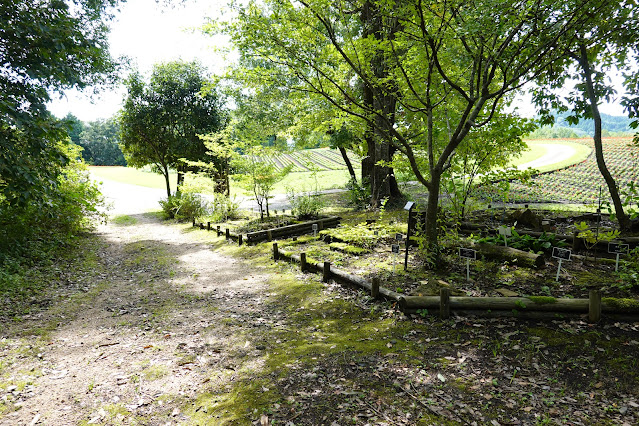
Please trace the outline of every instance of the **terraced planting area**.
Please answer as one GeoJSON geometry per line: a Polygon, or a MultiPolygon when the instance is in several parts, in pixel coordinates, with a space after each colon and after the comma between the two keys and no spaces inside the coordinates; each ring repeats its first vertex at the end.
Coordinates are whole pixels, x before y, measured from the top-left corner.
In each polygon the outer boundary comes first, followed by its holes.
{"type": "MultiPolygon", "coordinates": [[[[315,170],[323,171],[330,170],[342,170],[347,168],[342,157],[338,150],[327,148],[317,148],[315,149],[309,149],[280,154],[275,156],[261,158],[261,160],[272,164],[279,170],[290,165],[293,167],[291,172],[307,172],[315,170]]],[[[354,153],[348,151],[348,156],[354,168],[360,167],[360,163],[361,159],[354,153]]]]}
{"type": "MultiPolygon", "coordinates": [[[[516,183],[511,184],[508,202],[560,202],[593,203],[598,201],[600,188],[602,188],[602,200],[609,200],[609,192],[596,164],[594,150],[586,160],[562,170],[543,174],[534,178],[532,188],[516,183]]],[[[630,146],[633,139],[629,138],[612,138],[604,140],[604,157],[609,170],[621,188],[625,188],[631,182],[636,182],[639,178],[639,149],[630,146]]],[[[499,189],[491,186],[480,191],[481,196],[486,199],[499,200],[499,189]]],[[[592,139],[579,139],[570,141],[586,145],[594,148],[592,139]]]]}

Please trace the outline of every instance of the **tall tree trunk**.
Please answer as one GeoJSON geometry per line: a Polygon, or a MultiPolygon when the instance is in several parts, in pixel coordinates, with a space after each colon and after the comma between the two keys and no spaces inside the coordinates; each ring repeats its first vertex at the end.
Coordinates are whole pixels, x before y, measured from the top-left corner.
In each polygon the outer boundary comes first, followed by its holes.
{"type": "MultiPolygon", "coordinates": [[[[371,117],[365,137],[369,155],[362,160],[362,180],[364,185],[367,178],[370,186],[372,206],[378,206],[383,198],[402,197],[394,177],[391,167],[379,165],[380,161],[389,162],[392,158],[391,144],[389,140],[388,129],[395,123],[396,101],[395,96],[386,89],[365,83],[363,89],[363,99],[370,111],[375,111],[375,115],[371,117]]],[[[385,27],[382,14],[373,2],[368,1],[362,6],[360,19],[364,27],[362,38],[371,36],[380,41],[394,37],[395,32],[400,29],[397,24],[385,27]]],[[[388,68],[383,51],[378,51],[371,61],[372,70],[376,78],[383,80],[388,79],[388,68]]]]}
{"type": "Polygon", "coordinates": [[[423,231],[427,247],[426,246],[426,251],[429,255],[429,263],[436,265],[439,257],[438,238],[438,222],[439,200],[439,196],[442,172],[436,169],[431,172],[431,177],[430,181],[432,186],[429,191],[426,209],[426,222],[423,231]]]}
{"type": "Polygon", "coordinates": [[[603,153],[602,134],[602,121],[598,106],[598,99],[592,79],[592,70],[588,58],[586,45],[580,45],[580,53],[578,61],[581,67],[586,85],[588,99],[595,126],[594,138],[595,154],[597,165],[607,185],[612,199],[620,229],[623,233],[630,229],[630,221],[627,215],[625,214],[616,183],[609,171],[605,162],[603,153]]]}
{"type": "Polygon", "coordinates": [[[352,180],[357,183],[357,178],[354,169],[350,160],[347,154],[346,149],[340,146],[338,148],[346,165],[352,180]]]}
{"type": "Polygon", "coordinates": [[[171,197],[170,180],[169,170],[167,165],[162,165],[162,173],[165,179],[166,188],[167,192],[167,199],[171,197]]]}

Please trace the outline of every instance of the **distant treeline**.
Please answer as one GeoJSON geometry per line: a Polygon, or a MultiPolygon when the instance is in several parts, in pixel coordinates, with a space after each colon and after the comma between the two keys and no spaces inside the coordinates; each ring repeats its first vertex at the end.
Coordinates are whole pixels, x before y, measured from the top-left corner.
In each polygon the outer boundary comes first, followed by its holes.
{"type": "Polygon", "coordinates": [[[122,166],[126,166],[126,161],[119,145],[119,129],[117,121],[113,118],[107,119],[100,119],[96,121],[85,123],[81,121],[70,113],[63,119],[69,123],[69,137],[73,143],[83,148],[82,155],[85,162],[92,165],[109,166],[113,165],[122,166]]]}
{"type": "MultiPolygon", "coordinates": [[[[569,116],[569,112],[563,113],[555,113],[556,120],[554,126],[542,126],[527,136],[531,138],[539,139],[550,138],[575,138],[590,137],[594,136],[594,120],[590,119],[582,119],[575,125],[570,124],[565,118],[569,116]]],[[[633,135],[636,132],[629,126],[632,120],[624,116],[614,116],[606,114],[601,114],[602,118],[602,133],[604,137],[623,136],[633,135]]]]}

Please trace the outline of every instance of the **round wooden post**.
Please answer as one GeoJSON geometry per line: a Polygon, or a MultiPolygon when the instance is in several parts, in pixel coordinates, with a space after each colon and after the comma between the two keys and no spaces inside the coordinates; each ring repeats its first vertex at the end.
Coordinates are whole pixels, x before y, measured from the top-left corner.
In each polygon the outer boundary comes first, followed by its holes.
{"type": "Polygon", "coordinates": [[[239,234],[238,237],[238,245],[241,246],[243,242],[243,238],[242,234],[239,234]]]}
{"type": "Polygon", "coordinates": [[[203,229],[201,230],[205,229],[204,223],[200,223],[199,225],[200,229],[203,229]]]}
{"type": "Polygon", "coordinates": [[[225,236],[226,240],[229,240],[230,238],[230,231],[227,227],[225,231],[225,236]]]}
{"type": "Polygon", "coordinates": [[[322,220],[321,219],[318,223],[318,230],[320,230],[320,231],[324,229],[324,221],[322,220]]]}
{"type": "Polygon", "coordinates": [[[597,323],[601,318],[601,294],[599,290],[589,290],[589,313],[588,315],[590,323],[597,323]]]}
{"type": "Polygon", "coordinates": [[[302,272],[305,272],[306,270],[307,265],[305,264],[307,263],[306,258],[306,254],[307,253],[304,252],[300,253],[300,267],[302,272]]]}
{"type": "Polygon", "coordinates": [[[192,221],[192,226],[195,227],[196,227],[196,221],[194,217],[192,221]]]}
{"type": "Polygon", "coordinates": [[[331,270],[330,272],[331,267],[331,263],[327,261],[325,261],[323,267],[323,274],[322,281],[324,282],[328,282],[330,279],[331,270]]]}
{"type": "Polygon", "coordinates": [[[278,243],[273,243],[273,258],[276,262],[279,258],[278,243]]]}
{"type": "Polygon", "coordinates": [[[211,222],[207,222],[207,231],[210,231],[211,229],[211,222]]]}
{"type": "Polygon", "coordinates": [[[379,278],[377,277],[373,277],[371,283],[371,297],[375,299],[377,299],[379,296],[379,278]]]}
{"type": "Polygon", "coordinates": [[[272,241],[272,232],[271,230],[267,230],[267,241],[272,241]]]}
{"type": "Polygon", "coordinates": [[[217,225],[217,235],[218,237],[221,236],[222,232],[221,231],[221,226],[219,225],[217,225]]]}
{"type": "Polygon", "coordinates": [[[440,289],[440,319],[448,319],[450,316],[450,289],[445,287],[440,289]]]}

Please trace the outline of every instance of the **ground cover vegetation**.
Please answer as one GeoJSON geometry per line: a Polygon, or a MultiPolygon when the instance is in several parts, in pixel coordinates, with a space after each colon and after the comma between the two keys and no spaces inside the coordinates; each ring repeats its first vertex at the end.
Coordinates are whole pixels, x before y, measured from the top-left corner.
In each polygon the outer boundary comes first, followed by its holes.
{"type": "MultiPolygon", "coordinates": [[[[317,275],[300,273],[298,266],[272,261],[270,244],[238,247],[209,232],[158,221],[151,215],[121,216],[86,244],[38,270],[48,284],[34,297],[43,304],[24,301],[29,311],[17,311],[0,319],[5,324],[0,352],[0,418],[9,422],[51,421],[61,423],[134,423],[301,424],[484,424],[497,423],[544,424],[634,424],[639,414],[636,367],[639,331],[634,323],[605,321],[593,327],[580,319],[545,321],[482,318],[459,316],[445,321],[425,312],[408,319],[390,304],[372,299],[364,292],[322,282],[317,275]],[[45,397],[57,389],[57,401],[45,397]],[[211,285],[217,275],[225,277],[219,284],[211,285]]],[[[380,222],[394,221],[401,227],[402,212],[387,211],[380,222]]],[[[349,223],[361,223],[372,217],[370,213],[345,215],[349,223]]]]}
{"type": "Polygon", "coordinates": [[[69,122],[55,119],[46,109],[47,102],[69,88],[99,87],[113,82],[119,65],[108,53],[107,22],[116,1],[42,1],[29,2],[7,1],[0,5],[0,129],[0,285],[1,291],[29,293],[28,279],[23,276],[23,267],[48,260],[60,249],[66,248],[78,234],[89,228],[91,220],[101,218],[97,210],[101,197],[78,161],[79,153],[68,140],[69,122]]]}

